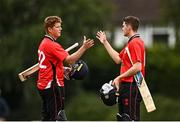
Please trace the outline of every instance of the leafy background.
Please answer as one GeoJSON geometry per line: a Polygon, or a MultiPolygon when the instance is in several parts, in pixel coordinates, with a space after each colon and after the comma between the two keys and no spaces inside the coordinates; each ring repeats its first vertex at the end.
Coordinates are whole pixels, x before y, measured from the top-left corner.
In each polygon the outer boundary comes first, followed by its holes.
{"type": "MultiPolygon", "coordinates": [[[[41,100],[36,88],[37,74],[26,82],[22,83],[19,79],[17,74],[27,68],[33,65],[37,62],[37,52],[38,46],[44,34],[43,25],[43,21],[46,16],[53,15],[57,15],[61,17],[63,21],[62,25],[63,29],[62,36],[58,41],[65,48],[76,42],[82,42],[83,34],[95,40],[95,46],[86,52],[86,54],[81,58],[86,61],[91,71],[84,81],[66,81],[66,112],[69,120],[79,120],[94,121],[92,120],[111,121],[116,120],[115,116],[117,111],[117,106],[108,107],[103,104],[99,97],[99,89],[104,83],[109,81],[119,74],[119,65],[116,65],[109,56],[101,44],[95,39],[95,35],[98,30],[108,30],[113,32],[114,25],[113,14],[117,9],[116,4],[109,0],[53,0],[49,1],[35,0],[1,0],[0,3],[0,54],[0,83],[1,95],[7,102],[10,108],[10,115],[5,119],[10,120],[41,120],[41,100]]],[[[180,81],[179,83],[180,65],[179,49],[178,47],[180,43],[179,36],[179,22],[180,18],[179,13],[179,0],[163,0],[161,8],[162,15],[162,19],[161,23],[165,23],[172,22],[176,28],[177,43],[175,49],[170,49],[163,45],[157,45],[152,48],[147,48],[146,80],[155,101],[157,109],[155,112],[147,113],[142,101],[141,110],[141,120],[180,120],[179,89],[180,81]]],[[[114,48],[118,51],[122,48],[114,48]]]]}

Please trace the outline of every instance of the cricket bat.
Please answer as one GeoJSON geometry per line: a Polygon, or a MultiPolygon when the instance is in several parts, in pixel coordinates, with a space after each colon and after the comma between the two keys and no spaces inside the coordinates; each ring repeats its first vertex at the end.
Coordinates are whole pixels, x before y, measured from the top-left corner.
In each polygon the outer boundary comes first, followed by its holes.
{"type": "MultiPolygon", "coordinates": [[[[39,70],[39,63],[36,64],[29,68],[25,70],[18,74],[19,77],[22,82],[24,82],[26,80],[33,74],[39,70]]],[[[76,43],[74,44],[65,50],[66,51],[68,52],[69,51],[73,49],[79,45],[79,43],[76,43]]]]}
{"type": "MultiPolygon", "coordinates": [[[[147,112],[151,112],[155,110],[156,110],[156,108],[152,97],[148,87],[144,78],[141,72],[139,72],[135,75],[134,76],[135,80],[141,95],[146,108],[147,112]]],[[[128,47],[125,48],[125,49],[127,53],[131,63],[133,66],[133,64],[130,53],[128,47]]]]}

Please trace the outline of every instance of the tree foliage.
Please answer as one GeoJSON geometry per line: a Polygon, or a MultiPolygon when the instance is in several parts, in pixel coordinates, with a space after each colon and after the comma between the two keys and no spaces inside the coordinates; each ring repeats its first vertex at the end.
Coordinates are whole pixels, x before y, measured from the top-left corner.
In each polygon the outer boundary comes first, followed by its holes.
{"type": "Polygon", "coordinates": [[[148,83],[153,92],[157,93],[161,93],[161,94],[170,96],[170,97],[174,98],[178,97],[178,94],[180,91],[178,87],[175,87],[180,85],[179,80],[179,76],[178,76],[180,73],[179,68],[180,70],[180,61],[179,52],[176,52],[176,50],[173,50],[166,47],[162,47],[158,46],[147,50],[147,61],[146,65],[147,75],[146,74],[147,85],[148,83]]]}
{"type": "Polygon", "coordinates": [[[166,0],[161,0],[161,10],[163,21],[163,22],[168,23],[170,23],[174,25],[176,32],[176,37],[177,41],[176,48],[179,48],[180,44],[180,25],[179,21],[180,23],[180,18],[179,13],[180,9],[179,4],[180,6],[180,1],[178,0],[170,0],[172,1],[166,0]]]}
{"type": "MultiPolygon", "coordinates": [[[[37,52],[38,46],[44,34],[43,24],[44,18],[50,15],[57,15],[61,17],[63,21],[62,25],[63,29],[62,33],[62,37],[58,40],[65,48],[74,43],[79,42],[83,39],[83,35],[86,35],[88,37],[93,38],[97,30],[104,29],[111,26],[111,17],[114,6],[112,2],[108,0],[53,0],[49,1],[35,0],[1,0],[0,7],[0,47],[1,51],[0,56],[0,65],[1,63],[0,72],[0,89],[2,90],[2,94],[7,100],[9,104],[12,109],[12,113],[18,108],[22,108],[21,111],[26,108],[22,107],[29,103],[32,98],[32,94],[36,94],[36,92],[31,92],[36,90],[35,85],[36,77],[32,78],[26,83],[20,83],[18,77],[18,73],[31,66],[37,63],[37,52]],[[27,88],[26,85],[30,85],[27,88]]],[[[18,119],[18,115],[11,115],[12,119],[18,119]]],[[[77,83],[75,82],[70,84],[72,85],[77,83]]],[[[70,89],[75,89],[74,87],[70,87],[70,89]]],[[[24,120],[25,118],[28,116],[24,116],[24,120]]]]}
{"type": "MultiPolygon", "coordinates": [[[[36,77],[31,78],[25,83],[21,83],[18,78],[17,74],[27,68],[37,63],[37,52],[38,46],[44,34],[43,25],[43,21],[46,16],[53,15],[57,15],[61,17],[63,21],[62,26],[63,27],[62,36],[58,41],[65,48],[76,42],[81,42],[84,34],[91,38],[95,38],[95,34],[97,30],[110,30],[112,26],[112,21],[111,17],[115,6],[111,0],[53,0],[49,1],[35,0],[0,0],[0,50],[1,48],[0,57],[0,88],[2,91],[2,96],[6,98],[11,108],[11,115],[9,120],[35,120],[40,119],[40,99],[36,90],[36,77]]],[[[75,93],[82,93],[82,87],[85,91],[89,90],[93,91],[97,94],[102,84],[112,79],[119,74],[119,66],[113,62],[103,47],[99,42],[95,41],[95,45],[92,49],[88,50],[87,54],[82,57],[87,63],[90,71],[88,77],[83,81],[66,81],[67,103],[70,106],[68,110],[70,116],[74,111],[71,113],[72,108],[79,110],[74,119],[72,115],[72,120],[73,120],[82,113],[83,118],[78,118],[78,120],[85,120],[89,113],[89,109],[92,113],[97,110],[92,105],[99,106],[100,110],[88,120],[100,120],[103,118],[97,118],[96,114],[100,116],[104,109],[107,116],[104,120],[114,120],[114,116],[101,106],[98,102],[96,104],[97,96],[90,94],[82,94],[82,99],[74,98],[75,93]],[[72,104],[70,96],[72,96],[75,103],[81,103],[87,106],[92,103],[87,109],[76,108],[77,106],[72,104]],[[83,100],[87,99],[88,103],[83,100]]],[[[147,50],[147,66],[146,64],[147,74],[146,79],[152,93],[159,93],[173,97],[177,97],[175,93],[179,93],[178,85],[179,79],[178,77],[180,65],[179,53],[165,48],[155,48],[147,50]]],[[[179,0],[165,1],[163,0],[163,9],[164,17],[169,21],[173,21],[177,30],[179,27],[179,0]]],[[[121,49],[117,49],[118,52],[121,49]]]]}

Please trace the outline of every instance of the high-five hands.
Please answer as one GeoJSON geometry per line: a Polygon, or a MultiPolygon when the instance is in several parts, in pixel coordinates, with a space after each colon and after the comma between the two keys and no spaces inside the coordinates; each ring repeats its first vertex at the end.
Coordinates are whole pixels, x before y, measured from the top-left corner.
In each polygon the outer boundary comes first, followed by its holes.
{"type": "Polygon", "coordinates": [[[98,38],[99,40],[103,45],[107,40],[105,32],[101,31],[98,31],[96,36],[97,40],[98,38]]]}
{"type": "Polygon", "coordinates": [[[88,49],[94,45],[94,40],[92,39],[86,39],[86,35],[85,37],[84,35],[83,44],[82,46],[86,49],[88,49]]]}

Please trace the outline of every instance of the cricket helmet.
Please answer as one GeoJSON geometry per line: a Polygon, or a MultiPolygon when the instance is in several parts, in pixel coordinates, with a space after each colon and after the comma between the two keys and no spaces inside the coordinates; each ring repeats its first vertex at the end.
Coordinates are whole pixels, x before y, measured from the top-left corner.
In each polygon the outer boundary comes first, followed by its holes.
{"type": "Polygon", "coordinates": [[[115,87],[111,85],[112,81],[111,81],[108,83],[103,84],[100,90],[100,96],[104,104],[108,106],[112,106],[116,104],[118,99],[118,96],[116,95],[117,91],[115,87]]]}
{"type": "Polygon", "coordinates": [[[72,65],[72,69],[70,75],[70,79],[80,80],[84,79],[87,75],[89,71],[87,64],[82,60],[79,60],[72,65]]]}

